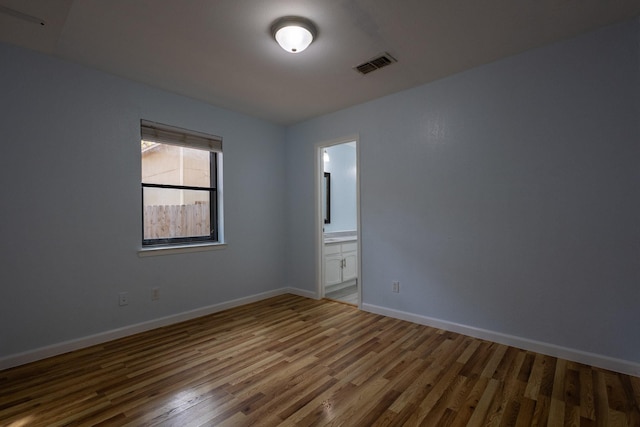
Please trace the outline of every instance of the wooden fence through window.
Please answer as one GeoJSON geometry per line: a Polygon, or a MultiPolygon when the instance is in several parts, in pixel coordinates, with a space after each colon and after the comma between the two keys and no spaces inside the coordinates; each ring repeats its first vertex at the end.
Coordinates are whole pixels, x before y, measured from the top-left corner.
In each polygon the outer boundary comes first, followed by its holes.
{"type": "Polygon", "coordinates": [[[185,237],[206,236],[210,235],[209,203],[196,202],[195,204],[183,205],[150,205],[144,207],[144,216],[143,220],[144,232],[144,239],[155,239],[185,237]]]}

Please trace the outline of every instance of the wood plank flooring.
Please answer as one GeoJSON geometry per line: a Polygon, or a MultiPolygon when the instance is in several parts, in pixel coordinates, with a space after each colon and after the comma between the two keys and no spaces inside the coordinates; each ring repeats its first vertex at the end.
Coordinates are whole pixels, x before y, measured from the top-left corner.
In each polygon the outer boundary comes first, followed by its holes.
{"type": "Polygon", "coordinates": [[[211,426],[343,425],[348,426],[640,426],[640,378],[625,375],[361,311],[344,304],[284,295],[0,372],[0,426],[124,425],[211,426]]]}

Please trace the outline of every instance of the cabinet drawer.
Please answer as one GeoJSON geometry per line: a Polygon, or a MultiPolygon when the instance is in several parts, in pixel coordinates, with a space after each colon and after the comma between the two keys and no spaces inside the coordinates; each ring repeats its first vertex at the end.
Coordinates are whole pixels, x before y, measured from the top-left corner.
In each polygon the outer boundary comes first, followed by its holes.
{"type": "Polygon", "coordinates": [[[325,245],[324,251],[325,255],[335,254],[339,254],[341,251],[341,245],[339,244],[327,244],[329,245],[325,245]]]}
{"type": "Polygon", "coordinates": [[[357,242],[351,242],[347,243],[343,243],[342,246],[342,252],[357,251],[357,242]]]}

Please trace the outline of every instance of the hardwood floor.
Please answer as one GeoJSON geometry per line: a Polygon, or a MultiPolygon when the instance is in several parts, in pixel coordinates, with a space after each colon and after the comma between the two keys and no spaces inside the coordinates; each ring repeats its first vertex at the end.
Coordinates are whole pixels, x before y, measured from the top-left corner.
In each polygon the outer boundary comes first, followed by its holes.
{"type": "Polygon", "coordinates": [[[378,315],[363,312],[344,304],[285,295],[103,344],[0,372],[0,426],[55,426],[64,425],[271,426],[281,425],[416,426],[640,426],[640,379],[378,315]]]}

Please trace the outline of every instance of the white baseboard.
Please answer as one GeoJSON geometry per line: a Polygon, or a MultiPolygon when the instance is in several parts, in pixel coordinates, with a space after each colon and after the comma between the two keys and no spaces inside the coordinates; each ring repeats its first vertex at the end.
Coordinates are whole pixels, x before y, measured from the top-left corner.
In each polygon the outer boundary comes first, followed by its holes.
{"type": "Polygon", "coordinates": [[[142,332],[192,319],[276,296],[288,293],[310,298],[316,298],[315,293],[295,288],[283,288],[270,291],[196,309],[123,327],[96,334],[51,345],[15,354],[0,358],[0,370],[6,369],[46,358],[120,338],[142,332]]]}
{"type": "Polygon", "coordinates": [[[320,299],[320,298],[315,292],[311,291],[307,291],[306,289],[294,288],[284,288],[284,292],[302,297],[314,299],[320,299]]]}
{"type": "Polygon", "coordinates": [[[362,303],[362,310],[373,313],[445,330],[522,349],[577,362],[617,372],[640,377],[640,364],[638,363],[587,352],[497,332],[433,318],[370,304],[362,303]]]}
{"type": "MultiPolygon", "coordinates": [[[[83,348],[153,329],[211,314],[231,308],[288,293],[312,299],[319,299],[315,292],[296,288],[288,287],[253,295],[176,314],[132,325],[15,354],[0,358],[0,370],[6,369],[83,348]]],[[[635,376],[640,376],[640,364],[633,362],[609,357],[537,341],[451,322],[369,304],[363,303],[362,310],[369,312],[458,333],[548,355],[578,362],[635,376]]]]}

